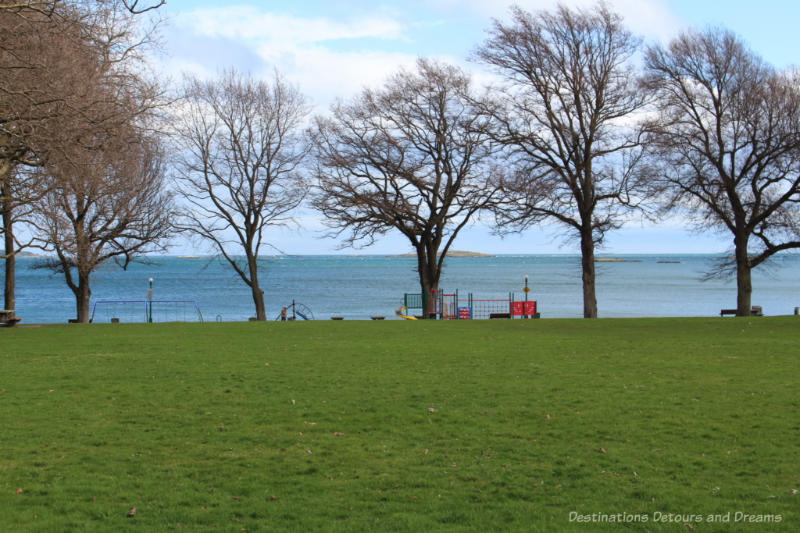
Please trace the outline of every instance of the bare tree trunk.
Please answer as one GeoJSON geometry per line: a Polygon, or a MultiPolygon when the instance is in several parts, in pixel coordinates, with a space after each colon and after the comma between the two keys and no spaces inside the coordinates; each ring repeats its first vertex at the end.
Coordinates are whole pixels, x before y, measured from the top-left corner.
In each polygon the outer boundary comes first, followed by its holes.
{"type": "Polygon", "coordinates": [[[13,227],[12,210],[8,196],[4,192],[0,192],[4,198],[2,208],[2,219],[4,235],[5,265],[4,302],[4,310],[15,310],[15,269],[16,257],[15,248],[16,244],[14,240],[13,227]]]}
{"type": "Polygon", "coordinates": [[[736,237],[735,242],[736,269],[737,275],[737,316],[750,316],[751,312],[751,298],[752,294],[751,271],[751,267],[747,250],[747,237],[736,237]]]}
{"type": "Polygon", "coordinates": [[[256,319],[259,321],[266,321],[266,314],[264,298],[264,292],[260,288],[258,278],[258,268],[257,257],[248,253],[248,258],[247,256],[250,279],[250,285],[256,312],[256,319]]]}
{"type": "Polygon", "coordinates": [[[597,318],[596,282],[595,269],[594,242],[591,227],[583,227],[581,231],[582,274],[584,314],[584,318],[597,318]]]}
{"type": "Polygon", "coordinates": [[[90,318],[89,316],[91,292],[90,285],[89,274],[79,273],[79,282],[76,290],[74,291],[76,299],[77,321],[80,323],[88,323],[90,318]]]}
{"type": "Polygon", "coordinates": [[[424,243],[417,246],[417,255],[420,286],[422,293],[423,309],[422,318],[435,318],[435,314],[429,313],[430,309],[430,305],[431,291],[438,290],[438,281],[439,277],[437,273],[436,256],[431,259],[430,252],[424,243]]]}

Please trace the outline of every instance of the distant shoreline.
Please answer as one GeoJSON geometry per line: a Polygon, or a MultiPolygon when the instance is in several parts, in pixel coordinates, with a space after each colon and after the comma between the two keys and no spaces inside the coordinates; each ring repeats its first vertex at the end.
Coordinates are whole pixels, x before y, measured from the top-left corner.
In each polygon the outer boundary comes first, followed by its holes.
{"type": "MultiPolygon", "coordinates": [[[[495,255],[478,252],[470,251],[452,250],[447,253],[446,257],[459,258],[473,258],[484,257],[489,258],[496,257],[495,255]]],[[[391,255],[387,257],[395,257],[410,258],[416,257],[416,253],[411,253],[391,255]]]]}
{"type": "Polygon", "coordinates": [[[638,259],[613,258],[601,257],[602,258],[597,258],[596,257],[595,262],[642,262],[642,260],[638,259]]]}

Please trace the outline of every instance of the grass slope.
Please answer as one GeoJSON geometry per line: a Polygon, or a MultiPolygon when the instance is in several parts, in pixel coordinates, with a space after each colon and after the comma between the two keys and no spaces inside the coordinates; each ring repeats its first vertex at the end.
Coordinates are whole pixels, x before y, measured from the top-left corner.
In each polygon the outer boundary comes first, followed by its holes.
{"type": "Polygon", "coordinates": [[[800,531],[800,395],[800,321],[793,317],[747,319],[685,319],[428,322],[351,322],[57,326],[0,330],[0,531],[271,531],[689,531],[800,531]],[[570,520],[570,515],[627,513],[647,517],[648,523],[615,524],[570,520]],[[744,522],[737,514],[781,516],[778,524],[744,522]],[[730,522],[708,523],[708,514],[724,520],[730,512],[730,522]]]}

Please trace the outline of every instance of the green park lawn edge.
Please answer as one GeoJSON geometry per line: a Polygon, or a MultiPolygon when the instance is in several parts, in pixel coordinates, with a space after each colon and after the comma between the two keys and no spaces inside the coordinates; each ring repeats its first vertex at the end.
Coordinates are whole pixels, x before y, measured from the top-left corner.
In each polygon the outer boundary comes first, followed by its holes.
{"type": "Polygon", "coordinates": [[[0,531],[800,531],[800,320],[796,317],[646,319],[236,323],[42,326],[0,329],[0,531]]]}

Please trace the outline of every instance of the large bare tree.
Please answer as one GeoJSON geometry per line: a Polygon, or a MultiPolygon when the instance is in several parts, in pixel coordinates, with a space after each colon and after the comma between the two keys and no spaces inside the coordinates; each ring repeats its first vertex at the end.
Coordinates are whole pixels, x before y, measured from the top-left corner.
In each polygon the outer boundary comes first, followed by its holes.
{"type": "Polygon", "coordinates": [[[648,141],[657,173],[655,183],[667,191],[667,205],[704,229],[716,229],[728,232],[733,236],[734,254],[733,265],[737,281],[737,314],[744,317],[751,313],[751,270],[779,252],[800,247],[800,79],[795,75],[777,72],[749,49],[731,32],[720,28],[683,33],[666,47],[656,46],[649,48],[646,57],[648,87],[656,92],[659,116],[648,125],[648,141]]]}
{"type": "Polygon", "coordinates": [[[377,237],[393,230],[406,237],[416,253],[420,286],[424,297],[437,288],[447,253],[459,233],[493,198],[495,191],[488,179],[496,172],[482,117],[475,107],[469,76],[455,67],[420,58],[414,72],[403,70],[389,78],[383,87],[376,90],[366,89],[350,102],[334,105],[330,117],[318,117],[313,128],[317,183],[312,203],[326,217],[334,235],[345,236],[344,245],[372,244],[377,237]]]}
{"type": "Polygon", "coordinates": [[[496,212],[500,230],[522,230],[545,221],[553,221],[566,227],[568,235],[579,238],[582,259],[583,313],[586,318],[597,317],[595,270],[595,247],[601,244],[607,232],[617,228],[624,222],[626,208],[634,203],[636,185],[633,170],[639,158],[639,142],[631,117],[646,104],[643,94],[636,85],[637,78],[630,61],[640,41],[625,29],[620,17],[601,4],[591,10],[573,10],[561,5],[551,12],[543,11],[533,14],[516,7],[512,8],[510,22],[495,21],[488,39],[477,51],[477,58],[492,67],[506,82],[491,105],[484,108],[492,119],[491,138],[505,147],[511,172],[503,184],[506,200],[496,212]]]}
{"type": "Polygon", "coordinates": [[[45,191],[42,172],[32,172],[31,167],[41,167],[50,155],[74,150],[78,131],[117,127],[109,114],[117,111],[106,105],[107,94],[95,91],[97,83],[127,85],[132,75],[130,70],[139,57],[138,49],[149,44],[155,25],[132,16],[148,7],[137,3],[78,1],[16,1],[0,0],[0,144],[0,207],[3,222],[5,271],[4,308],[15,309],[15,255],[31,242],[20,242],[14,225],[28,221],[31,206],[45,191]]]}
{"type": "Polygon", "coordinates": [[[13,168],[4,184],[10,192],[3,206],[33,208],[29,219],[37,246],[56,252],[56,259],[44,265],[64,273],[66,282],[75,294],[78,321],[88,321],[90,295],[89,276],[100,264],[115,258],[125,265],[165,237],[169,227],[169,201],[163,194],[163,168],[160,148],[151,130],[162,91],[143,68],[141,50],[151,42],[153,25],[144,24],[120,2],[56,2],[49,13],[30,9],[0,11],[0,20],[14,29],[2,46],[3,62],[0,66],[7,84],[0,88],[0,120],[3,148],[0,153],[13,168]],[[35,187],[21,187],[20,177],[36,176],[35,187]]]}
{"type": "Polygon", "coordinates": [[[310,110],[304,97],[298,89],[286,83],[277,73],[270,83],[229,71],[215,80],[205,81],[191,78],[186,81],[184,105],[178,110],[176,135],[179,145],[178,163],[176,167],[178,191],[184,202],[179,221],[179,228],[211,243],[251,289],[257,320],[266,320],[264,296],[259,280],[259,255],[265,242],[265,231],[270,227],[284,225],[291,221],[290,214],[304,198],[305,186],[300,166],[307,152],[301,127],[310,110]]]}
{"type": "Polygon", "coordinates": [[[55,127],[53,118],[63,98],[55,95],[62,81],[78,83],[77,69],[69,69],[62,53],[61,46],[75,26],[57,28],[47,14],[32,11],[24,16],[20,15],[21,8],[12,10],[9,2],[1,2],[0,7],[0,52],[0,211],[2,215],[4,274],[4,309],[15,310],[16,274],[16,254],[31,242],[20,242],[14,226],[25,221],[31,204],[42,192],[41,181],[36,173],[26,172],[29,167],[41,165],[47,139],[54,143],[54,133],[61,131],[55,127]]]}

